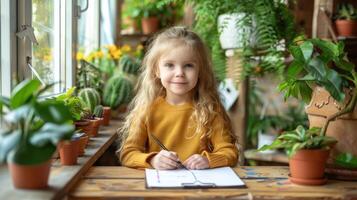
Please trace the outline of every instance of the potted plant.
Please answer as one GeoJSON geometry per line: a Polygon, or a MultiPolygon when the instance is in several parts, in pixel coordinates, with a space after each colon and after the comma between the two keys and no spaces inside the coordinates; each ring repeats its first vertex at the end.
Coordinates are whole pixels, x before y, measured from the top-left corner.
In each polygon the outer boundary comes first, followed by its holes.
{"type": "Polygon", "coordinates": [[[16,86],[13,90],[10,97],[0,96],[0,104],[1,110],[6,112],[1,112],[5,126],[0,136],[0,161],[4,162],[6,159],[12,176],[14,187],[32,189],[42,188],[47,186],[51,162],[51,158],[56,149],[57,144],[62,140],[71,138],[75,128],[70,123],[71,119],[71,115],[67,107],[61,102],[51,99],[40,98],[40,95],[47,90],[49,86],[42,87],[40,81],[36,80],[25,80],[16,86]]]}
{"type": "Polygon", "coordinates": [[[339,36],[343,36],[348,37],[357,35],[357,11],[352,4],[346,3],[340,3],[337,9],[337,12],[335,16],[336,20],[335,21],[335,25],[339,36]]]}
{"type": "Polygon", "coordinates": [[[314,127],[307,130],[302,126],[298,126],[295,130],[285,132],[281,135],[270,145],[265,145],[258,150],[262,151],[281,148],[285,149],[290,159],[289,158],[290,175],[289,179],[294,183],[306,185],[320,185],[326,183],[327,180],[324,175],[324,171],[326,162],[328,158],[330,149],[337,141],[333,138],[325,135],[321,135],[321,129],[314,127]]]}
{"type": "Polygon", "coordinates": [[[343,42],[335,43],[319,39],[306,39],[303,37],[298,37],[289,49],[293,57],[293,60],[288,69],[285,78],[279,86],[279,89],[285,93],[285,98],[292,96],[303,100],[308,104],[305,110],[308,115],[310,127],[321,127],[321,136],[327,135],[333,137],[338,141],[337,145],[333,148],[329,164],[333,164],[337,156],[341,153],[352,153],[355,157],[357,154],[356,143],[357,115],[356,109],[357,95],[357,76],[354,65],[346,59],[343,42]]]}
{"type": "Polygon", "coordinates": [[[189,0],[193,5],[196,21],[193,28],[196,30],[211,49],[214,68],[218,78],[221,82],[225,78],[226,72],[226,65],[225,50],[230,49],[236,49],[243,63],[243,73],[237,73],[238,77],[234,77],[235,83],[242,79],[242,75],[261,75],[267,72],[280,72],[284,67],[284,48],[282,48],[281,41],[284,40],[287,47],[296,34],[293,17],[288,8],[285,2],[274,0],[248,1],[250,0],[231,0],[223,2],[212,0],[189,0]],[[228,37],[232,39],[227,40],[229,44],[226,46],[224,40],[228,37]]]}

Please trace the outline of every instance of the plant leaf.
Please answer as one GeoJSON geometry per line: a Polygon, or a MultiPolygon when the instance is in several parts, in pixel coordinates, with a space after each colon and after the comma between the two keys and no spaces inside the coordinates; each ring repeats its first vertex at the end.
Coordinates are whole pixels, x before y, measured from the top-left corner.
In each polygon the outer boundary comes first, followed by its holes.
{"type": "Polygon", "coordinates": [[[55,146],[59,143],[58,142],[64,139],[70,139],[74,132],[74,126],[72,125],[65,124],[59,125],[51,123],[46,123],[41,129],[34,133],[30,139],[30,143],[35,146],[40,147],[44,146],[50,143],[55,146]]]}
{"type": "Polygon", "coordinates": [[[0,136],[0,163],[2,163],[6,160],[8,153],[18,145],[20,141],[21,135],[21,134],[20,130],[13,130],[15,131],[4,133],[3,132],[0,136]]]}
{"type": "Polygon", "coordinates": [[[10,105],[12,109],[13,109],[17,108],[26,103],[32,98],[35,92],[39,89],[41,85],[40,81],[39,81],[35,79],[31,80],[27,80],[23,81],[20,83],[14,88],[10,98],[10,105]]]}
{"type": "Polygon", "coordinates": [[[48,99],[48,100],[41,102],[36,103],[35,106],[35,110],[37,114],[41,117],[41,119],[47,122],[53,122],[51,123],[61,124],[67,122],[71,120],[71,114],[68,109],[64,104],[64,102],[53,100],[55,99],[48,99]]]}
{"type": "Polygon", "coordinates": [[[305,60],[306,61],[310,59],[312,55],[313,51],[313,44],[311,42],[307,41],[304,42],[304,43],[300,45],[300,48],[302,53],[305,60]]]}

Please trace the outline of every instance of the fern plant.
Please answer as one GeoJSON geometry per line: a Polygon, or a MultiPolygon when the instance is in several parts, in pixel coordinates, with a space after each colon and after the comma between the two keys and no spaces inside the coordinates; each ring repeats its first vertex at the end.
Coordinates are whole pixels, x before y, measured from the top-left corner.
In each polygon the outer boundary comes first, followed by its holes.
{"type": "Polygon", "coordinates": [[[244,71],[243,75],[260,75],[266,72],[270,72],[275,71],[282,72],[284,67],[284,47],[279,48],[283,39],[286,45],[289,44],[296,35],[293,17],[289,11],[285,1],[281,0],[228,0],[223,3],[219,1],[211,0],[188,0],[193,4],[196,17],[194,28],[200,35],[212,51],[213,65],[218,79],[221,80],[225,78],[226,66],[224,52],[220,47],[219,40],[219,31],[217,28],[217,20],[219,15],[226,13],[245,13],[245,17],[239,23],[245,26],[251,27],[252,31],[248,32],[243,35],[244,41],[243,47],[244,71]],[[250,38],[256,38],[253,40],[250,38]]]}

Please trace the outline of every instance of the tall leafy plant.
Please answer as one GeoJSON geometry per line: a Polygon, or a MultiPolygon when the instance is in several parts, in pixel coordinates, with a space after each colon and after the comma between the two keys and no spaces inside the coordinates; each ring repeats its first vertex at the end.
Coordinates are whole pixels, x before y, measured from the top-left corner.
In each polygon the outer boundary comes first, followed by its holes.
{"type": "Polygon", "coordinates": [[[346,59],[346,54],[344,51],[344,44],[341,42],[335,43],[319,39],[306,39],[302,37],[298,37],[289,49],[294,59],[287,71],[285,80],[279,85],[279,89],[285,93],[285,98],[292,96],[303,99],[307,103],[311,101],[312,89],[317,85],[323,87],[328,91],[335,100],[342,102],[345,100],[344,88],[350,88],[353,94],[352,98],[348,101],[343,109],[327,118],[326,122],[321,131],[321,134],[324,135],[330,122],[340,116],[349,112],[353,111],[357,101],[357,75],[354,65],[346,59]]]}

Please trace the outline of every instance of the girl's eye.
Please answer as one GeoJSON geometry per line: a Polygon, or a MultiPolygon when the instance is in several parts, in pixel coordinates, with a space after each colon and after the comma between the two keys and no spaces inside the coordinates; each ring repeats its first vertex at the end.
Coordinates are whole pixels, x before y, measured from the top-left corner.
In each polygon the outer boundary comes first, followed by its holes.
{"type": "Polygon", "coordinates": [[[195,66],[192,64],[187,64],[186,63],[185,67],[191,68],[195,66]]]}
{"type": "Polygon", "coordinates": [[[165,65],[163,66],[170,68],[174,66],[172,63],[165,63],[165,65]]]}

